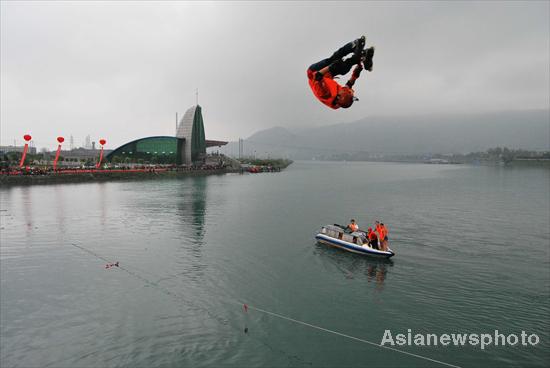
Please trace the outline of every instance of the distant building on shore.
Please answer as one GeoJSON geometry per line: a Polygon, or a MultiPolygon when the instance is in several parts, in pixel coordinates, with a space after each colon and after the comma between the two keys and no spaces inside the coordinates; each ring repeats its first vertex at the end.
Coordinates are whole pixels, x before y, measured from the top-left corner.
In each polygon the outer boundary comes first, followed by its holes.
{"type": "MultiPolygon", "coordinates": [[[[0,146],[0,154],[4,154],[12,152],[15,152],[22,153],[24,149],[24,146],[19,146],[10,145],[6,146],[0,146]]],[[[36,147],[32,146],[28,146],[28,153],[31,154],[36,154],[37,152],[36,147]]]]}
{"type": "Polygon", "coordinates": [[[204,124],[201,106],[195,105],[187,110],[182,119],[178,122],[175,136],[154,136],[141,138],[127,143],[115,149],[105,157],[106,161],[115,162],[135,162],[185,165],[189,165],[198,162],[202,162],[206,156],[206,148],[226,145],[228,143],[224,141],[205,140],[204,124]]]}
{"type": "MultiPolygon", "coordinates": [[[[95,160],[99,157],[100,149],[88,149],[81,147],[68,150],[61,150],[61,156],[65,159],[74,159],[83,160],[91,159],[95,160]]],[[[0,154],[4,154],[12,152],[22,153],[24,149],[24,146],[13,146],[0,146],[0,154]]],[[[28,154],[38,154],[36,147],[32,146],[28,146],[28,154]]],[[[46,157],[55,155],[55,151],[43,151],[46,157]]],[[[104,155],[108,154],[113,150],[104,150],[104,155]]]]}
{"type": "MultiPolygon", "coordinates": [[[[83,160],[91,159],[96,160],[99,156],[100,150],[95,148],[89,149],[81,147],[80,148],[76,148],[69,150],[61,150],[61,156],[65,159],[74,159],[83,160]]],[[[104,149],[104,155],[109,154],[113,150],[108,150],[104,149]]],[[[55,154],[55,152],[52,153],[55,154]]]]}

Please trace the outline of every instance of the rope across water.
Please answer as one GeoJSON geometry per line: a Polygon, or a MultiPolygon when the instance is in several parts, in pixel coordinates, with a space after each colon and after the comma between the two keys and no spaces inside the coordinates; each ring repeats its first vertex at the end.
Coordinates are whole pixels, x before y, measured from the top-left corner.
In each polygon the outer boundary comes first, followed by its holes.
{"type": "MultiPolygon", "coordinates": [[[[223,300],[233,305],[237,305],[246,312],[250,309],[259,312],[281,319],[335,335],[381,348],[397,352],[406,355],[432,362],[449,367],[457,368],[461,368],[460,366],[405,351],[353,336],[312,324],[286,316],[244,303],[234,300],[223,300]]],[[[191,307],[205,311],[208,315],[224,325],[228,325],[228,320],[215,314],[204,308],[199,307],[187,300],[177,293],[171,291],[163,287],[157,282],[152,281],[125,267],[118,265],[116,267],[142,281],[149,285],[153,286],[168,296],[175,297],[191,307]]],[[[72,243],[71,245],[111,265],[111,261],[105,257],[82,246],[72,243]]],[[[272,350],[277,350],[261,340],[260,342],[272,350]]],[[[279,351],[289,356],[289,354],[279,349],[279,351]]],[[[249,329],[245,328],[245,334],[249,329]]]]}

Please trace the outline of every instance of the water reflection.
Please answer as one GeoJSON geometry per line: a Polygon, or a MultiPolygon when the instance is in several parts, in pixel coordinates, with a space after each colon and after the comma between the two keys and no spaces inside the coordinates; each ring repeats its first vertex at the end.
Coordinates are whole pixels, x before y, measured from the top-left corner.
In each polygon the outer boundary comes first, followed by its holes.
{"type": "Polygon", "coordinates": [[[65,208],[64,191],[61,185],[54,186],[54,190],[56,218],[56,222],[58,229],[58,234],[64,235],[65,231],[65,208]]]}
{"type": "Polygon", "coordinates": [[[202,258],[202,248],[204,245],[206,206],[207,177],[198,177],[178,183],[176,198],[176,214],[182,227],[183,237],[177,252],[181,254],[177,259],[177,262],[180,266],[180,274],[188,277],[191,279],[199,279],[203,274],[203,270],[207,267],[202,258]]]}
{"type": "Polygon", "coordinates": [[[100,222],[101,226],[104,230],[105,232],[105,227],[107,222],[107,218],[108,202],[109,204],[108,197],[108,192],[106,189],[106,184],[105,182],[102,182],[98,183],[99,202],[100,212],[100,222]]]}
{"type": "Polygon", "coordinates": [[[29,236],[31,235],[33,224],[33,220],[32,197],[32,186],[22,186],[21,189],[21,195],[23,206],[23,213],[24,219],[26,226],[26,235],[29,236]]]}
{"type": "MultiPolygon", "coordinates": [[[[376,287],[377,290],[382,291],[384,282],[387,272],[387,267],[388,263],[384,262],[379,262],[375,263],[370,263],[367,269],[368,282],[375,281],[376,287]]],[[[390,267],[394,263],[389,263],[390,267]]],[[[391,260],[387,262],[392,262],[391,260]]]]}
{"type": "Polygon", "coordinates": [[[358,278],[362,275],[366,276],[367,283],[374,282],[376,291],[382,291],[385,283],[389,268],[393,267],[393,261],[390,259],[380,259],[364,256],[354,254],[322,244],[317,243],[315,253],[321,256],[333,266],[337,268],[346,278],[353,279],[358,278]]]}
{"type": "Polygon", "coordinates": [[[181,182],[177,189],[177,216],[182,220],[181,225],[188,226],[189,232],[186,231],[192,238],[196,244],[203,244],[205,225],[206,201],[207,177],[199,177],[187,180],[181,182]]]}

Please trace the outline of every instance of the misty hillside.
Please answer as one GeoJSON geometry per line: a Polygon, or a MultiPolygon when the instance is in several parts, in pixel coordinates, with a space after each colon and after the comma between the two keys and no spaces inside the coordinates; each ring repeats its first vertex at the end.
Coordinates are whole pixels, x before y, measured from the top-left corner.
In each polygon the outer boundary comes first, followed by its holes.
{"type": "MultiPolygon", "coordinates": [[[[244,155],[253,155],[255,150],[257,156],[287,157],[295,159],[306,159],[327,157],[333,154],[362,151],[374,154],[414,154],[437,153],[465,153],[485,150],[492,147],[505,146],[511,148],[533,150],[550,150],[550,112],[546,110],[533,110],[496,113],[402,117],[368,117],[352,123],[345,123],[293,132],[291,129],[277,127],[257,132],[244,141],[244,155]]],[[[238,155],[238,143],[232,141],[222,151],[230,155],[238,155]]]]}

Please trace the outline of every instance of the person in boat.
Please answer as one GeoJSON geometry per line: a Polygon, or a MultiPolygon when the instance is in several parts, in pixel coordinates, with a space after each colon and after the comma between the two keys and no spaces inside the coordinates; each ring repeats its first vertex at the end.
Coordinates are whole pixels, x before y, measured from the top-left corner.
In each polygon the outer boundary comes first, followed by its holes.
{"type": "Polygon", "coordinates": [[[380,223],[379,226],[379,236],[381,247],[382,250],[387,251],[388,245],[387,247],[388,238],[388,234],[386,226],[385,227],[384,223],[380,223]]]}
{"type": "Polygon", "coordinates": [[[385,237],[383,225],[378,221],[375,222],[375,227],[377,235],[379,240],[380,248],[382,250],[386,250],[385,245],[384,239],[385,237]]]}
{"type": "Polygon", "coordinates": [[[359,228],[360,227],[356,224],[355,219],[351,219],[350,225],[349,223],[346,228],[350,230],[350,232],[354,232],[358,230],[359,228]]]}
{"type": "Polygon", "coordinates": [[[374,46],[364,50],[365,42],[365,37],[363,36],[358,39],[348,43],[333,53],[330,57],[313,64],[308,68],[307,73],[308,80],[311,90],[320,102],[333,109],[344,108],[349,108],[357,98],[354,95],[353,85],[360,75],[363,68],[372,72],[374,50],[374,46]],[[337,75],[346,75],[355,64],[352,75],[346,84],[342,86],[334,80],[337,75]],[[353,55],[346,59],[342,59],[351,53],[353,55]]]}
{"type": "Polygon", "coordinates": [[[376,234],[370,226],[367,231],[367,236],[369,244],[373,249],[378,249],[378,238],[376,234]]]}
{"type": "Polygon", "coordinates": [[[384,239],[383,239],[386,244],[387,244],[388,240],[388,230],[384,223],[381,223],[381,227],[383,231],[384,235],[384,239]]]}

